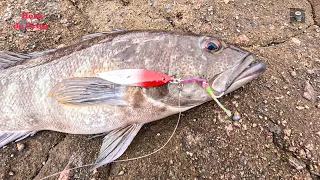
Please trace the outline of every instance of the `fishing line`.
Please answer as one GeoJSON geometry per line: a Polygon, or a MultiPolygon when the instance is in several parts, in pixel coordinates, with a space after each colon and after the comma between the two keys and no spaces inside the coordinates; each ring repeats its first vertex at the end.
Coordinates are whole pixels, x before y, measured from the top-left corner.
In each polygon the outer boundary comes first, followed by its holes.
{"type": "MultiPolygon", "coordinates": [[[[167,141],[166,141],[164,145],[163,145],[158,149],[148,154],[141,156],[133,158],[127,159],[111,161],[114,162],[123,162],[135,160],[147,157],[152,155],[158,152],[164,148],[170,141],[173,137],[177,129],[180,122],[182,112],[183,111],[179,110],[179,113],[177,122],[173,131],[171,135],[167,141]]],[[[72,168],[68,169],[64,169],[64,170],[51,175],[45,177],[40,179],[41,180],[42,180],[55,176],[59,175],[63,172],[66,171],[70,171],[81,168],[95,165],[92,163],[90,164],[88,164],[77,167],[72,168]]],[[[181,103],[181,84],[179,84],[178,89],[179,89],[178,104],[179,109],[180,109],[181,103]]]]}

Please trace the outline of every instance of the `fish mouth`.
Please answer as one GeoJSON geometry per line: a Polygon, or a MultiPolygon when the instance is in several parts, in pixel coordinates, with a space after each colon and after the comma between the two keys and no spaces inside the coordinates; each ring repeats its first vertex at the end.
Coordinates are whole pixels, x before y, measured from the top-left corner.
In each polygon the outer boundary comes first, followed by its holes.
{"type": "Polygon", "coordinates": [[[218,75],[214,80],[212,84],[212,86],[213,90],[216,95],[216,96],[221,97],[221,96],[229,93],[238,89],[264,73],[266,69],[266,65],[264,62],[260,61],[255,61],[255,57],[251,54],[249,54],[240,64],[218,75]]]}

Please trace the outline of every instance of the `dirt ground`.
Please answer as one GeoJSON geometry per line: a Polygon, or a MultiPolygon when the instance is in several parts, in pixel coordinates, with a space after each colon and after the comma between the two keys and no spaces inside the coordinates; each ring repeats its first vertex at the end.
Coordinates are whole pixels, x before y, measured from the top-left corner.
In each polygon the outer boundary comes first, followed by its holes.
{"type": "MultiPolygon", "coordinates": [[[[187,31],[219,37],[230,44],[235,44],[253,52],[260,59],[267,63],[267,71],[263,76],[242,88],[221,99],[222,103],[233,112],[238,111],[242,117],[238,123],[232,122],[214,102],[210,102],[183,113],[181,122],[176,133],[165,149],[152,156],[134,161],[113,163],[99,168],[93,173],[89,171],[90,166],[69,172],[71,179],[320,179],[320,26],[320,1],[316,0],[214,0],[103,0],[97,1],[73,0],[47,1],[43,0],[33,1],[29,0],[7,1],[2,0],[0,4],[0,49],[18,52],[29,52],[43,50],[69,44],[89,33],[109,30],[113,28],[140,29],[158,29],[182,32],[187,31]],[[13,25],[21,20],[21,12],[41,13],[44,18],[32,22],[49,24],[48,30],[14,30],[13,25]],[[289,8],[301,8],[305,10],[306,23],[289,23],[289,8]],[[306,89],[306,81],[311,86],[306,89]]],[[[16,143],[11,143],[0,150],[0,179],[39,179],[64,169],[92,163],[97,156],[103,137],[89,140],[83,135],[71,135],[54,132],[44,131],[22,141],[27,146],[22,152],[17,151],[16,143]]],[[[178,116],[176,115],[144,126],[121,159],[139,156],[153,151],[161,146],[168,138],[172,132],[178,116]]],[[[48,179],[58,179],[58,175],[48,179]]]]}

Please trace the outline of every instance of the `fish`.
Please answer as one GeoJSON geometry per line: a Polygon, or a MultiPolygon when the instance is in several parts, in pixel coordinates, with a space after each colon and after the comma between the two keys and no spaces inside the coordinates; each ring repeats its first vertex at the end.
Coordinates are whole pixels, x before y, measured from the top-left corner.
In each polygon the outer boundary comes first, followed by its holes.
{"type": "Polygon", "coordinates": [[[77,42],[61,48],[29,53],[19,53],[7,51],[0,51],[0,147],[14,141],[18,141],[33,135],[37,132],[45,130],[55,131],[72,134],[92,134],[104,136],[99,154],[93,165],[93,169],[116,160],[123,154],[144,124],[164,118],[190,109],[211,100],[211,96],[202,88],[201,83],[193,82],[184,83],[182,89],[178,83],[165,82],[156,86],[143,87],[126,84],[112,82],[112,77],[100,78],[98,74],[113,72],[130,69],[149,70],[165,74],[174,79],[197,78],[206,79],[216,97],[221,97],[240,88],[262,74],[267,69],[264,62],[256,59],[254,55],[248,51],[233,45],[229,45],[219,38],[191,33],[182,33],[154,30],[122,30],[116,31],[96,33],[87,35],[77,42]]]}

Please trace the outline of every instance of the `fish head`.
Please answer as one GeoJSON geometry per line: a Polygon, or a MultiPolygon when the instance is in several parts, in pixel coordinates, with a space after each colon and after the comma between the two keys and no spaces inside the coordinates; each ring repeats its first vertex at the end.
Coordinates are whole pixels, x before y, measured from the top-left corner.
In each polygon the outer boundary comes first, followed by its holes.
{"type": "MultiPolygon", "coordinates": [[[[259,76],[266,70],[266,65],[262,62],[256,62],[254,55],[248,51],[232,45],[228,45],[223,41],[213,37],[201,37],[197,37],[181,38],[180,42],[176,43],[175,51],[178,51],[184,47],[187,47],[188,51],[178,53],[177,62],[180,63],[176,65],[177,68],[173,68],[173,71],[177,71],[177,77],[190,78],[204,78],[210,86],[216,96],[220,97],[233,91],[243,86],[259,76]]],[[[193,102],[204,102],[212,99],[208,93],[201,87],[201,83],[191,82],[193,83],[183,83],[183,88],[178,93],[177,88],[172,87],[169,92],[175,94],[179,93],[185,99],[186,104],[197,104],[193,102]]],[[[172,71],[171,75],[176,75],[172,71]]]]}

